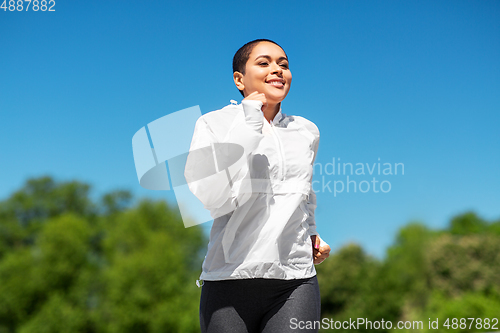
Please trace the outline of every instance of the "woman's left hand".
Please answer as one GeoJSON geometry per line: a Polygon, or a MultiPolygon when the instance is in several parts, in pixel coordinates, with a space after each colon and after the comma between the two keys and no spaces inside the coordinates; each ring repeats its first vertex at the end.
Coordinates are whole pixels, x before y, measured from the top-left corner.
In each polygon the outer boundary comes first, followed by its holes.
{"type": "Polygon", "coordinates": [[[315,235],[314,234],[311,238],[313,247],[313,256],[314,260],[313,262],[314,264],[318,264],[322,263],[325,259],[329,257],[329,254],[331,249],[329,245],[325,243],[321,243],[320,239],[321,238],[315,235]]]}

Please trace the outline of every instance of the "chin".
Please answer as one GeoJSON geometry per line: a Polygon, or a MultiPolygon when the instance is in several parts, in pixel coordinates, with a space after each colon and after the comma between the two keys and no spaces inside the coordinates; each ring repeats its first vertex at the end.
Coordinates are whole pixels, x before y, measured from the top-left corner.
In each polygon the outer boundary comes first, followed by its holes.
{"type": "Polygon", "coordinates": [[[273,97],[268,98],[268,103],[270,102],[274,104],[275,103],[279,103],[283,101],[285,99],[286,95],[285,96],[273,97]]]}
{"type": "Polygon", "coordinates": [[[284,98],[283,99],[269,98],[266,97],[267,99],[268,104],[277,104],[282,102],[284,98]]]}
{"type": "Polygon", "coordinates": [[[278,101],[278,102],[283,100],[286,96],[286,94],[281,93],[277,94],[274,92],[268,92],[270,93],[266,93],[266,98],[270,101],[274,101],[272,102],[278,101]]]}

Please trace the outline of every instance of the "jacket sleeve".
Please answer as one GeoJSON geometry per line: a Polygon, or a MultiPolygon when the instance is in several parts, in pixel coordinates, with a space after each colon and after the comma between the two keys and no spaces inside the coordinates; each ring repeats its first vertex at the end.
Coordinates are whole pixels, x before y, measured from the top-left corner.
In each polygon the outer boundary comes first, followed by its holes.
{"type": "Polygon", "coordinates": [[[315,209],[317,205],[316,202],[316,196],[315,192],[314,192],[311,187],[311,190],[307,200],[306,204],[308,215],[307,219],[306,220],[309,225],[309,232],[310,236],[317,235],[318,235],[318,233],[316,229],[315,216],[315,209]]]}
{"type": "Polygon", "coordinates": [[[189,154],[188,155],[184,174],[190,191],[201,201],[206,209],[210,210],[211,216],[215,218],[231,212],[246,201],[251,194],[250,173],[248,160],[263,138],[262,129],[263,123],[262,102],[254,100],[242,101],[243,110],[245,114],[245,122],[236,121],[231,127],[223,139],[212,131],[204,117],[200,117],[196,123],[189,154]]]}
{"type": "MultiPolygon", "coordinates": [[[[309,232],[310,236],[319,235],[316,229],[315,216],[315,210],[317,206],[316,199],[316,195],[311,184],[310,192],[307,198],[306,205],[306,209],[308,213],[308,216],[306,220],[309,225],[309,232]]],[[[314,166],[314,162],[316,158],[319,144],[319,131],[315,134],[315,139],[312,146],[314,153],[314,157],[312,161],[312,165],[314,166]]],[[[312,183],[312,177],[311,180],[312,183]]]]}

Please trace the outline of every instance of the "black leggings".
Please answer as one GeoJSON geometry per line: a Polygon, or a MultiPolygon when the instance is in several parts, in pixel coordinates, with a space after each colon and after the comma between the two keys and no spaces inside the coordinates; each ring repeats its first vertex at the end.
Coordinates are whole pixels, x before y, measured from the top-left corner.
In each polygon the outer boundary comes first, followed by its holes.
{"type": "Polygon", "coordinates": [[[202,333],[258,333],[318,332],[318,329],[304,329],[306,322],[319,324],[320,318],[320,293],[317,278],[316,276],[306,279],[285,280],[256,278],[252,279],[225,280],[217,281],[204,281],[202,288],[200,304],[200,324],[202,333]]]}

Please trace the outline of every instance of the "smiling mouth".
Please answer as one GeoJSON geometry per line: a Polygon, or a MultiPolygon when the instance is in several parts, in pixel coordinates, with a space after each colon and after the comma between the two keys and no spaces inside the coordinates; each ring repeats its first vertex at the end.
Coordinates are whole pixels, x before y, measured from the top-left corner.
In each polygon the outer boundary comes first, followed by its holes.
{"type": "Polygon", "coordinates": [[[284,85],[285,84],[281,81],[275,80],[271,81],[266,82],[266,84],[268,84],[278,88],[282,88],[284,85]]]}

